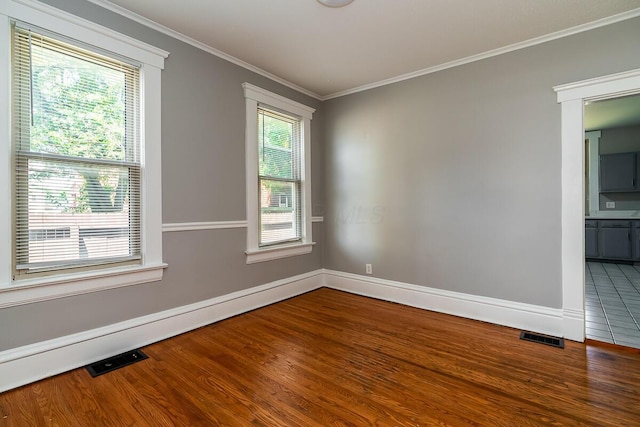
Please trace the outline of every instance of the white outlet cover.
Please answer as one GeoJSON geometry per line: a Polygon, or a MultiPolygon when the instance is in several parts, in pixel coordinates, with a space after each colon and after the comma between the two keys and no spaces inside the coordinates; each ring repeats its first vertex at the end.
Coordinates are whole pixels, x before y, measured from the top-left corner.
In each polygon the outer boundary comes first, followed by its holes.
{"type": "Polygon", "coordinates": [[[615,208],[615,202],[606,202],[606,208],[615,208]]]}

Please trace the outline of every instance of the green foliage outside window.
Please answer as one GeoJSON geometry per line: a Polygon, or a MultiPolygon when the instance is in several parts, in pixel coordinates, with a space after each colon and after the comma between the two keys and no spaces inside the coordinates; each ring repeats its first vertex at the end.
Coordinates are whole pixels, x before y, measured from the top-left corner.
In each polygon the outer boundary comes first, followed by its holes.
{"type": "MultiPolygon", "coordinates": [[[[118,160],[126,160],[125,121],[125,73],[113,69],[35,45],[32,49],[31,80],[32,100],[32,125],[30,129],[30,151],[80,158],[118,160]]],[[[47,162],[47,166],[38,171],[32,170],[29,179],[33,183],[40,181],[45,188],[47,201],[61,211],[75,213],[120,211],[125,201],[128,184],[128,169],[118,167],[87,167],[76,164],[47,162]],[[72,180],[76,177],[84,180],[76,197],[71,198],[71,191],[63,188],[50,188],[42,181],[57,177],[72,180]]]]}

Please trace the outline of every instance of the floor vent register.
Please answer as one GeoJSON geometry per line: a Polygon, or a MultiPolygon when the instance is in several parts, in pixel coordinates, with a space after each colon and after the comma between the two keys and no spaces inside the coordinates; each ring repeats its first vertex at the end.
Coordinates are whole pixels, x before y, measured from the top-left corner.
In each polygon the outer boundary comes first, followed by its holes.
{"type": "Polygon", "coordinates": [[[520,339],[539,343],[559,348],[564,348],[564,339],[546,335],[530,332],[522,331],[520,335],[520,339]]]}
{"type": "Polygon", "coordinates": [[[92,377],[95,377],[104,374],[134,363],[148,358],[148,356],[138,349],[129,351],[94,363],[86,366],[86,368],[92,377]]]}

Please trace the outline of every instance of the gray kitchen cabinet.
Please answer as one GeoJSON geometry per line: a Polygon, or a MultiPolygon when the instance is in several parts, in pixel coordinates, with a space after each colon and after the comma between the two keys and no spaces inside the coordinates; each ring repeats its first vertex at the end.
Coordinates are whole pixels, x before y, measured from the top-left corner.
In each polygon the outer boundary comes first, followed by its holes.
{"type": "Polygon", "coordinates": [[[632,224],[631,234],[632,252],[632,256],[635,261],[640,260],[640,221],[633,221],[632,224]]]}
{"type": "MultiPolygon", "coordinates": [[[[599,257],[598,240],[598,221],[588,220],[585,223],[585,256],[588,258],[595,258],[599,257]]],[[[638,249],[640,250],[640,245],[638,249]]]]}
{"type": "Polygon", "coordinates": [[[604,220],[599,223],[600,227],[599,232],[598,244],[600,252],[599,257],[607,259],[612,259],[629,260],[632,258],[631,221],[608,221],[604,220]]]}
{"type": "Polygon", "coordinates": [[[616,192],[637,191],[637,157],[635,152],[627,153],[605,154],[600,156],[600,192],[616,192]]]}

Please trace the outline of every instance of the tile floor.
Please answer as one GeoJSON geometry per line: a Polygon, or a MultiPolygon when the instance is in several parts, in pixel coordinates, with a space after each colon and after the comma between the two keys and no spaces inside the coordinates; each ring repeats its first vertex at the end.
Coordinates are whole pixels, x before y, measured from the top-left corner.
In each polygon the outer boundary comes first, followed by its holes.
{"type": "Polygon", "coordinates": [[[585,267],[586,303],[586,334],[587,338],[636,348],[640,348],[640,266],[608,263],[587,262],[585,267]]]}

